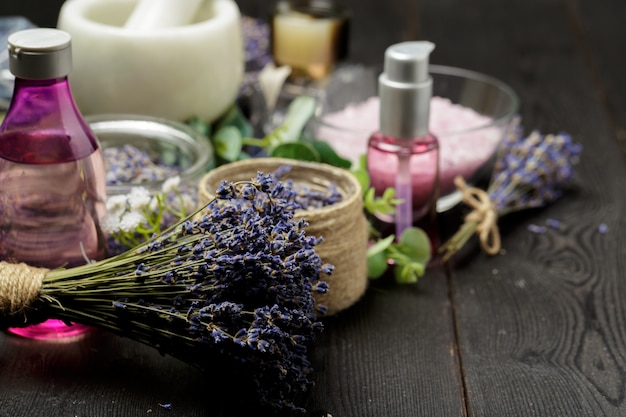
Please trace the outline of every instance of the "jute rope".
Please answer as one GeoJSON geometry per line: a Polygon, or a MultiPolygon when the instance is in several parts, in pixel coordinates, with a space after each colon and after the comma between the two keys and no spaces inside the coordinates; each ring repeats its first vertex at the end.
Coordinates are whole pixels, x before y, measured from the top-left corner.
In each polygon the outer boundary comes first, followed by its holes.
{"type": "Polygon", "coordinates": [[[38,298],[44,277],[49,270],[44,268],[37,268],[29,266],[23,263],[15,264],[9,263],[2,261],[0,264],[0,322],[9,326],[23,324],[25,320],[25,312],[35,301],[38,298]]]}
{"type": "Polygon", "coordinates": [[[368,234],[368,225],[363,213],[362,200],[359,192],[358,198],[349,198],[348,204],[336,209],[306,211],[297,213],[297,217],[302,217],[310,223],[306,234],[323,237],[323,242],[315,248],[322,261],[336,266],[332,276],[322,278],[329,283],[330,291],[326,294],[317,295],[317,302],[328,307],[328,314],[333,314],[350,306],[365,292],[367,281],[367,268],[366,257],[368,234]]]}
{"type": "Polygon", "coordinates": [[[336,266],[332,276],[323,276],[322,279],[328,282],[330,289],[327,294],[316,294],[316,302],[327,307],[329,316],[351,306],[363,295],[367,286],[367,264],[366,257],[368,233],[368,224],[363,212],[361,188],[357,180],[348,171],[327,165],[280,158],[256,158],[224,165],[213,170],[204,176],[199,185],[199,200],[202,205],[214,198],[213,193],[222,180],[234,181],[248,180],[256,176],[257,172],[271,173],[283,165],[291,166],[293,170],[286,176],[296,183],[313,188],[329,187],[333,182],[342,195],[342,201],[319,209],[296,211],[296,218],[303,218],[310,224],[306,231],[308,235],[323,237],[323,242],[315,248],[322,261],[336,266]]]}
{"type": "Polygon", "coordinates": [[[456,186],[462,194],[462,201],[473,209],[465,218],[466,223],[473,222],[477,222],[476,233],[478,234],[481,246],[486,253],[490,255],[495,255],[501,250],[501,240],[499,230],[497,225],[498,215],[496,208],[491,201],[487,192],[478,188],[468,186],[461,176],[457,176],[454,181],[456,186]]]}

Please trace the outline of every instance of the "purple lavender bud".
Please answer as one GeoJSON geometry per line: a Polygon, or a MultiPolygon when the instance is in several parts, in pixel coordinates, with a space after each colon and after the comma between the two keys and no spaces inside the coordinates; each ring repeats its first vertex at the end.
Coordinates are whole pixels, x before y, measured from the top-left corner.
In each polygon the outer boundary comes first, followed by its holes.
{"type": "Polygon", "coordinates": [[[561,222],[560,221],[555,219],[550,218],[546,220],[546,225],[551,228],[554,229],[559,230],[561,226],[561,222]]]}
{"type": "Polygon", "coordinates": [[[541,234],[545,233],[547,229],[543,226],[533,224],[529,224],[531,225],[528,225],[528,230],[533,233],[540,234],[541,234]]]}

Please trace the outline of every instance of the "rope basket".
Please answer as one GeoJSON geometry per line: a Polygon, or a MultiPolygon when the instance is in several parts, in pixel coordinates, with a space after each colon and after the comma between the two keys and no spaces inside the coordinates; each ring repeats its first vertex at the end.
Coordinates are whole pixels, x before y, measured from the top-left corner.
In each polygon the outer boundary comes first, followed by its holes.
{"type": "Polygon", "coordinates": [[[234,181],[248,180],[255,177],[258,172],[272,173],[282,166],[290,166],[292,170],[283,177],[314,191],[327,190],[333,183],[342,196],[341,201],[322,208],[306,210],[298,210],[295,215],[296,219],[303,218],[309,223],[306,234],[323,237],[324,241],[316,247],[316,252],[325,263],[333,264],[335,269],[332,275],[323,279],[328,282],[330,289],[327,294],[316,294],[316,301],[328,309],[328,316],[352,306],[365,292],[367,285],[367,265],[366,256],[368,236],[368,224],[363,211],[362,194],[360,184],[350,172],[324,164],[279,158],[256,158],[224,165],[212,170],[203,177],[199,184],[199,204],[206,204],[214,198],[214,192],[223,180],[234,181]]]}

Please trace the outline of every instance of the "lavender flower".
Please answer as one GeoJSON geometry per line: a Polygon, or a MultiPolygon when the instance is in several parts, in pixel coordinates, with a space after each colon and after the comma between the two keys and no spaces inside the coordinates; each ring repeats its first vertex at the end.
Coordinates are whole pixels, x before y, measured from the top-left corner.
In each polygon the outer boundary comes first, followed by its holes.
{"type": "Polygon", "coordinates": [[[561,227],[561,223],[559,220],[550,218],[546,220],[546,225],[551,228],[554,229],[559,230],[561,227]]]}
{"type": "Polygon", "coordinates": [[[158,181],[162,181],[179,174],[181,169],[162,163],[158,158],[153,158],[145,151],[131,145],[125,145],[121,147],[108,147],[103,149],[103,158],[105,162],[107,185],[126,184],[141,184],[145,182],[158,181]]]}
{"type": "Polygon", "coordinates": [[[47,301],[45,308],[50,316],[107,329],[150,345],[204,370],[216,356],[229,362],[235,372],[250,376],[256,387],[260,403],[279,411],[304,411],[293,402],[312,386],[312,370],[307,351],[323,327],[316,317],[324,308],[316,305],[314,294],[328,292],[328,285],[320,279],[320,274],[332,272],[332,266],[324,264],[314,250],[321,238],[306,235],[307,221],[294,219],[294,211],[301,206],[296,200],[297,193],[270,175],[259,175],[251,181],[221,184],[215,194],[219,197],[208,205],[201,218],[189,217],[174,228],[149,240],[134,250],[91,264],[65,270],[61,269],[47,272],[39,297],[47,301]]]}
{"type": "Polygon", "coordinates": [[[295,194],[295,200],[300,204],[300,208],[306,210],[312,210],[335,204],[342,200],[342,193],[337,189],[336,183],[332,183],[327,186],[320,186],[315,190],[300,183],[296,183],[290,179],[284,178],[288,175],[292,168],[291,166],[281,166],[271,174],[276,181],[283,181],[286,186],[294,190],[295,194]]]}
{"type": "Polygon", "coordinates": [[[523,138],[519,132],[511,136],[505,144],[502,156],[496,164],[495,171],[487,191],[489,196],[500,216],[514,211],[543,206],[559,198],[562,194],[561,187],[572,179],[574,175],[573,164],[577,161],[582,149],[581,145],[574,143],[570,135],[563,133],[556,135],[542,135],[534,130],[528,137],[523,138]]]}
{"type": "Polygon", "coordinates": [[[269,49],[270,49],[270,28],[262,19],[258,19],[247,16],[243,16],[241,21],[242,25],[242,29],[244,34],[245,46],[246,72],[259,71],[271,60],[269,49]]]}
{"type": "Polygon", "coordinates": [[[240,96],[247,96],[252,94],[254,90],[254,85],[258,77],[258,72],[262,70],[271,60],[270,47],[270,26],[262,20],[243,15],[242,20],[242,30],[244,35],[245,45],[245,71],[244,78],[240,92],[240,96]]]}
{"type": "MultiPolygon", "coordinates": [[[[570,135],[563,133],[555,135],[542,135],[535,130],[528,137],[523,137],[520,127],[516,126],[503,142],[490,184],[486,191],[467,186],[461,177],[455,178],[455,183],[463,194],[463,201],[474,209],[466,218],[462,228],[440,248],[444,260],[448,259],[461,248],[475,232],[479,235],[482,247],[490,255],[498,253],[500,249],[500,238],[497,226],[498,217],[516,211],[543,206],[557,200],[562,194],[562,188],[574,178],[573,164],[577,162],[582,149],[581,145],[574,143],[570,135]]],[[[545,232],[545,227],[531,225],[530,230],[537,233],[545,232]]]]}
{"type": "Polygon", "coordinates": [[[530,224],[529,226],[528,224],[528,230],[533,233],[540,234],[546,233],[547,229],[545,226],[538,225],[534,224],[530,224]]]}

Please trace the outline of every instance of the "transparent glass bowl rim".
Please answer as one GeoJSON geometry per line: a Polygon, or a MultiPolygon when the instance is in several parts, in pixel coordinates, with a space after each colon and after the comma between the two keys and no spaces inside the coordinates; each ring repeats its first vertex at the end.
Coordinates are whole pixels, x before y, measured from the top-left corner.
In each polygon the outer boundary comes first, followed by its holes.
{"type": "MultiPolygon", "coordinates": [[[[456,67],[441,65],[435,65],[431,64],[429,67],[430,74],[435,77],[439,75],[455,77],[459,79],[467,79],[481,82],[487,85],[491,85],[501,92],[509,99],[508,108],[498,117],[493,119],[488,123],[471,127],[467,129],[453,130],[441,132],[437,132],[437,136],[443,136],[464,134],[500,125],[509,123],[519,110],[520,104],[520,99],[516,92],[506,83],[492,76],[471,70],[456,67]]],[[[370,136],[372,131],[338,125],[324,120],[324,113],[322,108],[319,114],[314,118],[313,122],[321,127],[326,127],[333,130],[349,132],[357,132],[363,135],[370,136]]]]}
{"type": "MultiPolygon", "coordinates": [[[[99,133],[127,134],[131,136],[164,142],[180,148],[184,148],[196,158],[191,165],[183,169],[179,174],[183,184],[199,180],[213,165],[213,149],[209,140],[202,134],[186,124],[159,117],[129,114],[97,114],[84,117],[97,137],[99,133]]],[[[130,192],[133,187],[143,187],[153,190],[160,190],[163,181],[148,181],[136,184],[123,184],[107,185],[108,194],[120,194],[130,192]]],[[[133,144],[129,140],[128,144],[133,144]]]]}

